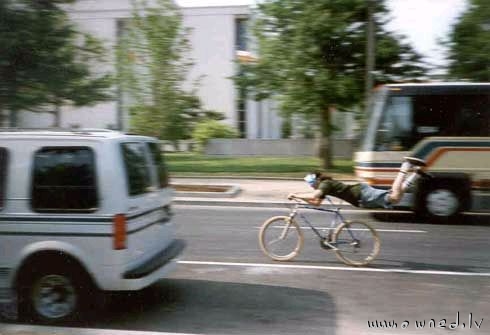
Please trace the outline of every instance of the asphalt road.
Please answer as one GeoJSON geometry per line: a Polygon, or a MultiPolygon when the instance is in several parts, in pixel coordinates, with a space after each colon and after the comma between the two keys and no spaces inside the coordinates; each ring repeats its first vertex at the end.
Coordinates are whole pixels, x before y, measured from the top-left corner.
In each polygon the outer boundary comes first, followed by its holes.
{"type": "MultiPolygon", "coordinates": [[[[381,254],[371,266],[364,268],[347,267],[337,260],[334,253],[321,249],[311,233],[305,232],[305,248],[296,260],[285,262],[273,262],[260,252],[257,240],[258,228],[267,217],[287,213],[280,209],[220,207],[175,206],[179,236],[187,240],[188,245],[177,270],[172,276],[141,292],[119,294],[111,298],[103,311],[75,326],[102,329],[120,329],[136,331],[214,334],[445,334],[452,325],[459,334],[488,334],[490,330],[490,226],[472,224],[469,219],[463,220],[468,224],[453,226],[410,223],[411,218],[397,215],[388,217],[389,222],[378,221],[366,214],[347,213],[348,218],[369,221],[379,232],[382,241],[381,254]],[[385,320],[396,324],[397,328],[381,329],[368,323],[378,321],[378,325],[385,320]],[[424,329],[417,329],[416,322],[426,320],[424,329]]],[[[325,216],[312,213],[310,217],[317,225],[325,221],[325,216]]]]}

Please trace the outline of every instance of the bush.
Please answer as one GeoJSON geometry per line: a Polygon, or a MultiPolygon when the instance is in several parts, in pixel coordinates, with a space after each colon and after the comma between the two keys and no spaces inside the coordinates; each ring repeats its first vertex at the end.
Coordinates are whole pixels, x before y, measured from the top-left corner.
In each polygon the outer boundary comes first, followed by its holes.
{"type": "Polygon", "coordinates": [[[204,148],[209,139],[218,138],[234,138],[238,137],[237,133],[235,129],[227,125],[215,120],[206,120],[196,125],[193,131],[192,135],[192,139],[197,143],[199,151],[203,151],[204,148]]]}

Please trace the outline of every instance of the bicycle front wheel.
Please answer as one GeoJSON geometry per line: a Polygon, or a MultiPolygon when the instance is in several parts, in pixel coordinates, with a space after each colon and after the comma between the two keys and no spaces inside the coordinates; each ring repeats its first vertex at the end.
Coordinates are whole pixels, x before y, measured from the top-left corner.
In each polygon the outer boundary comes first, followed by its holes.
{"type": "Polygon", "coordinates": [[[304,238],[301,229],[294,220],[286,216],[276,216],[265,221],[260,230],[259,235],[259,240],[260,246],[265,255],[274,260],[281,261],[291,260],[298,255],[303,245],[304,238]]]}
{"type": "Polygon", "coordinates": [[[347,221],[340,224],[334,233],[332,243],[337,249],[335,250],[338,258],[347,265],[358,266],[367,265],[375,259],[379,253],[381,243],[376,230],[366,223],[358,221],[354,222],[347,221]]]}

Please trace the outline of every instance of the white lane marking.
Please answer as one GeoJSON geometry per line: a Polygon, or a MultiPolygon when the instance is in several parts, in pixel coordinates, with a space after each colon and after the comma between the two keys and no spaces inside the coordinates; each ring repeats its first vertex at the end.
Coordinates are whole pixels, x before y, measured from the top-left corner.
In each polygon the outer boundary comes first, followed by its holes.
{"type": "Polygon", "coordinates": [[[490,273],[486,272],[480,273],[464,272],[448,271],[424,270],[394,269],[396,268],[388,269],[367,268],[347,267],[324,266],[304,265],[282,264],[252,263],[219,262],[203,261],[187,261],[179,260],[178,264],[198,265],[221,266],[250,267],[279,268],[300,269],[323,270],[345,271],[362,272],[394,273],[416,274],[435,275],[458,276],[490,277],[490,273]]]}
{"type": "MultiPolygon", "coordinates": [[[[207,207],[213,210],[217,209],[242,210],[259,211],[268,210],[272,211],[285,210],[289,211],[291,206],[286,205],[282,206],[269,206],[257,205],[256,206],[252,205],[246,207],[240,204],[234,205],[227,204],[226,206],[220,205],[198,204],[192,204],[174,203],[173,206],[175,207],[203,209],[207,207]]],[[[348,207],[341,207],[339,211],[343,214],[349,213],[352,214],[363,214],[367,213],[386,214],[413,214],[413,211],[409,210],[397,209],[370,209],[355,207],[350,208],[348,207]]],[[[468,212],[462,212],[463,215],[472,216],[479,216],[483,217],[490,216],[490,212],[468,212]]],[[[340,207],[334,205],[328,209],[334,209],[340,207]]],[[[206,202],[211,202],[208,198],[206,202]]],[[[250,202],[244,201],[248,204],[250,202]]],[[[227,201],[231,203],[233,201],[227,201]]]]}
{"type": "MultiPolygon", "coordinates": [[[[224,206],[223,205],[197,204],[188,204],[174,203],[173,206],[177,208],[190,208],[203,209],[208,208],[211,210],[219,209],[224,210],[231,210],[235,211],[236,209],[247,211],[275,211],[282,210],[290,212],[291,207],[287,205],[281,206],[265,206],[261,205],[255,206],[252,204],[246,207],[242,205],[232,205],[228,204],[224,206]]],[[[358,213],[362,214],[367,213],[380,213],[403,214],[413,213],[407,210],[399,210],[391,209],[393,210],[377,209],[366,209],[353,207],[352,209],[348,207],[341,207],[339,211],[343,214],[346,213],[350,213],[354,214],[358,213]]],[[[328,209],[333,209],[338,208],[338,206],[332,206],[328,209]]],[[[316,209],[311,209],[309,210],[313,211],[316,209]]]]}
{"type": "Polygon", "coordinates": [[[174,333],[166,332],[144,331],[123,330],[115,329],[84,328],[61,327],[53,326],[41,326],[19,325],[3,323],[0,323],[0,334],[54,334],[77,335],[115,335],[113,334],[122,335],[201,335],[197,333],[174,333]]]}
{"type": "MultiPolygon", "coordinates": [[[[427,231],[419,230],[406,230],[386,229],[374,229],[378,232],[399,233],[428,233],[427,231]]],[[[323,228],[314,227],[318,230],[334,230],[337,228],[329,228],[321,227],[323,228]]],[[[369,229],[351,228],[351,230],[356,231],[366,231],[369,229]]],[[[306,226],[301,226],[300,229],[306,230],[311,229],[310,227],[306,226]]],[[[278,229],[282,229],[286,226],[275,226],[272,228],[278,229]]],[[[257,229],[261,229],[261,227],[254,227],[257,229]]]]}

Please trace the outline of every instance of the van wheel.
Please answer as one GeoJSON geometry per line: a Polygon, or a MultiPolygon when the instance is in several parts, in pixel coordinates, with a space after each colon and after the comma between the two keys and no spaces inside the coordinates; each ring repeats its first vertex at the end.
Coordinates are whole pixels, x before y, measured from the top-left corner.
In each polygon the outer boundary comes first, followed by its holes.
{"type": "Polygon", "coordinates": [[[52,266],[38,271],[30,276],[28,280],[21,285],[19,295],[20,295],[19,310],[21,317],[30,319],[36,322],[47,324],[53,324],[70,321],[78,319],[87,308],[89,299],[87,289],[91,286],[82,272],[64,265],[58,264],[58,266],[52,266]]]}

